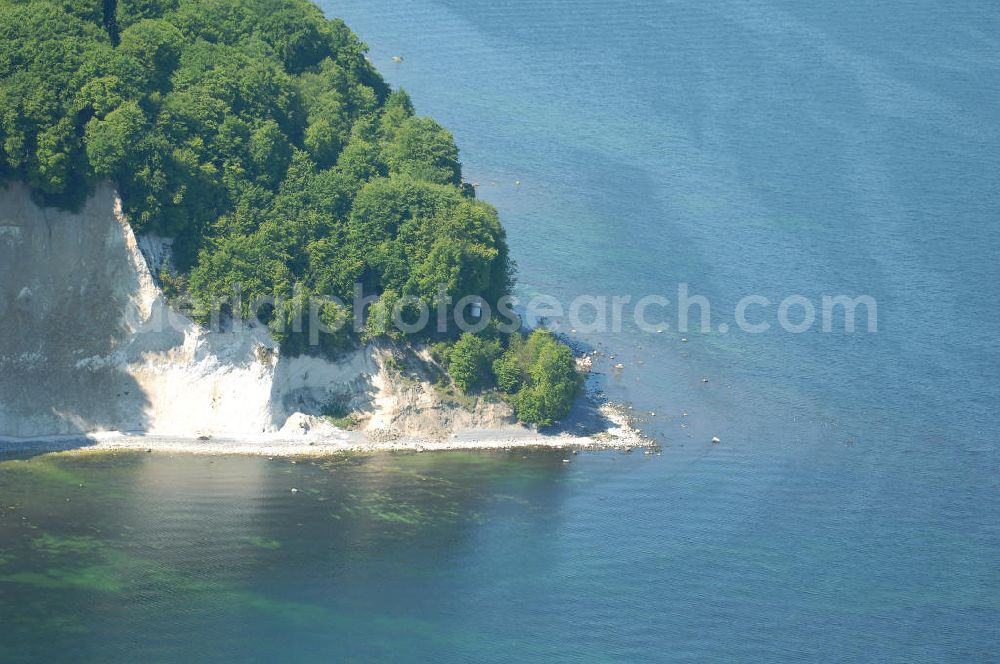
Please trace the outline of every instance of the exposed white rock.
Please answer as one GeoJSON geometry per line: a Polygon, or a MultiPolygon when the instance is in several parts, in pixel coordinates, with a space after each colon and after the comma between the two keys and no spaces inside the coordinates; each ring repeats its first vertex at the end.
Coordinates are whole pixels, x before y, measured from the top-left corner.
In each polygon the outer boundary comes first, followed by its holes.
{"type": "MultiPolygon", "coordinates": [[[[185,439],[190,451],[235,451],[273,454],[341,449],[423,449],[428,440],[447,447],[501,447],[532,444],[569,445],[595,442],[570,436],[543,436],[516,423],[507,404],[492,397],[453,403],[432,386],[441,371],[425,349],[367,345],[334,360],[283,356],[265,326],[240,324],[224,332],[206,330],[168,305],[153,274],[170,261],[170,240],[151,236],[137,238],[122,213],[120,200],[110,184],[101,184],[78,213],[36,206],[24,185],[15,183],[0,191],[0,400],[0,439],[67,440],[87,434],[102,449],[152,449],[159,441],[185,439]],[[340,431],[319,414],[331,400],[357,415],[359,431],[340,431]],[[406,376],[398,373],[399,359],[407,366],[406,376]]],[[[601,437],[604,445],[635,434],[620,424],[601,437]]]]}
{"type": "Polygon", "coordinates": [[[19,229],[4,236],[18,241],[0,244],[0,302],[16,303],[16,309],[0,320],[0,436],[30,437],[117,431],[179,436],[222,435],[236,436],[287,431],[290,418],[300,411],[317,415],[328,400],[349,395],[359,408],[370,405],[376,377],[382,371],[373,347],[360,348],[336,363],[309,357],[284,358],[264,326],[244,324],[224,332],[209,332],[167,305],[150,268],[169,263],[170,241],[154,237],[137,239],[122,214],[120,201],[110,184],[101,185],[78,213],[35,206],[24,186],[16,183],[0,192],[0,227],[19,229]]]}

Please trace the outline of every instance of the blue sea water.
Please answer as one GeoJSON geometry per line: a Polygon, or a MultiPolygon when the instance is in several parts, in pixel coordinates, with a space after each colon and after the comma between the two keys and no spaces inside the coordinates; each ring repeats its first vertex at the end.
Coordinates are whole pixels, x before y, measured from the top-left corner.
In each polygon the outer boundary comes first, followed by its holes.
{"type": "Polygon", "coordinates": [[[0,462],[0,661],[478,661],[632,662],[647,661],[1000,661],[1000,353],[996,346],[1000,273],[1000,8],[994,3],[733,1],[674,2],[346,0],[321,4],[366,40],[375,66],[457,136],[467,179],[500,211],[519,270],[519,296],[551,295],[568,304],[577,295],[664,295],[675,301],[680,282],[712,302],[712,332],[644,331],[626,323],[620,332],[567,334],[598,350],[593,382],[613,400],[630,404],[663,455],[581,454],[565,465],[560,454],[450,454],[303,462],[134,455],[0,462]],[[777,326],[776,303],[796,293],[819,305],[822,295],[871,295],[878,303],[878,332],[787,333],[777,326]],[[732,308],[750,293],[767,296],[773,307],[753,311],[773,329],[758,336],[737,331],[732,308]]]}
{"type": "Polygon", "coordinates": [[[522,299],[545,292],[567,303],[580,294],[676,297],[679,282],[712,302],[713,329],[725,322],[732,332],[646,334],[626,325],[620,334],[587,334],[586,341],[605,352],[598,365],[607,395],[652,413],[644,427],[665,443],[663,461],[634,478],[638,515],[627,525],[593,524],[620,545],[620,576],[637,578],[634,594],[613,592],[614,576],[593,578],[593,593],[573,598],[577,608],[613,596],[638,609],[607,620],[619,625],[651,620],[661,631],[647,652],[665,660],[682,654],[916,661],[1000,658],[1000,478],[1000,354],[996,342],[1000,317],[1000,6],[992,2],[821,2],[708,0],[703,2],[522,0],[500,2],[347,0],[324,4],[366,40],[375,66],[457,136],[467,179],[479,182],[479,196],[500,208],[519,267],[522,299]],[[775,306],[793,293],[805,296],[819,309],[822,295],[872,295],[878,302],[878,334],[811,331],[794,335],[777,328],[775,306]],[[752,293],[770,298],[770,332],[743,334],[732,324],[734,303],[752,293]]]}

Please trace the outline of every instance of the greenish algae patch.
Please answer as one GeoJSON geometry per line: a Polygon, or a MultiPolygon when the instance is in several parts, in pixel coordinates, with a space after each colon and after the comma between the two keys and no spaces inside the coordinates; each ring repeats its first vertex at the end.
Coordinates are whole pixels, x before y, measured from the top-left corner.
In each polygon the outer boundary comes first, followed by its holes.
{"type": "MultiPolygon", "coordinates": [[[[168,589],[173,592],[198,593],[210,594],[218,590],[215,585],[194,579],[152,560],[128,554],[109,542],[86,536],[55,536],[46,534],[31,540],[31,561],[48,563],[41,569],[31,569],[0,575],[0,583],[28,585],[36,588],[60,590],[77,590],[116,594],[140,588],[168,589]]],[[[11,558],[10,563],[17,563],[17,559],[11,558]]]]}
{"type": "Polygon", "coordinates": [[[249,536],[244,538],[244,541],[257,548],[268,550],[276,550],[281,548],[282,546],[281,542],[271,539],[264,538],[259,536],[249,536]]]}
{"type": "Polygon", "coordinates": [[[49,534],[44,534],[32,540],[31,544],[32,548],[39,552],[54,556],[90,553],[101,551],[105,544],[95,538],[87,536],[57,536],[49,534]]]}
{"type": "Polygon", "coordinates": [[[275,600],[256,593],[234,591],[223,594],[224,602],[235,608],[245,607],[266,613],[272,617],[289,623],[308,624],[316,624],[329,623],[335,618],[336,614],[330,610],[317,605],[298,602],[291,602],[275,600]]]}
{"type": "Polygon", "coordinates": [[[39,588],[64,590],[72,589],[116,593],[122,591],[124,587],[121,580],[114,571],[106,566],[91,566],[80,568],[53,568],[40,572],[22,572],[6,575],[0,575],[0,583],[12,583],[28,585],[39,588]]]}
{"type": "Polygon", "coordinates": [[[418,525],[428,521],[426,513],[420,509],[410,506],[402,505],[393,510],[388,509],[382,510],[371,507],[368,513],[374,518],[383,521],[395,523],[400,523],[408,525],[418,525]]]}
{"type": "Polygon", "coordinates": [[[30,475],[45,481],[71,486],[78,486],[86,481],[83,476],[66,469],[56,462],[54,456],[41,456],[30,459],[15,459],[0,462],[0,473],[11,472],[30,475]]]}
{"type": "MultiPolygon", "coordinates": [[[[121,592],[125,586],[125,575],[135,568],[135,563],[126,555],[112,549],[109,544],[91,536],[58,536],[50,534],[43,534],[33,539],[30,543],[32,562],[48,562],[48,566],[43,569],[26,570],[0,575],[0,583],[19,584],[48,589],[70,589],[114,593],[121,592]]],[[[15,556],[5,558],[8,564],[18,562],[15,556]]]]}

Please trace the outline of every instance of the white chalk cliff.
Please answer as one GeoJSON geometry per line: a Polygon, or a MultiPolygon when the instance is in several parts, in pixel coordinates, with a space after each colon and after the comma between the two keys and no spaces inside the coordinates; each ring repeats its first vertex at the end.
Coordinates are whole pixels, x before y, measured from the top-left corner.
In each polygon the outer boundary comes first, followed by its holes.
{"type": "Polygon", "coordinates": [[[150,262],[159,267],[164,244],[152,238],[137,238],[121,212],[121,203],[111,184],[100,185],[78,213],[41,207],[33,203],[25,186],[15,183],[0,189],[0,436],[25,438],[119,431],[190,437],[205,435],[248,436],[279,432],[297,432],[322,424],[315,416],[324,404],[336,399],[363,414],[362,427],[373,439],[415,435],[438,440],[453,431],[477,428],[515,428],[509,408],[500,402],[481,400],[470,408],[461,408],[441,400],[421,370],[435,371],[430,358],[411,349],[365,346],[334,362],[309,357],[285,358],[264,327],[257,325],[210,333],[169,307],[150,270],[150,262]],[[383,360],[391,353],[410,353],[412,378],[399,373],[383,360]]]}

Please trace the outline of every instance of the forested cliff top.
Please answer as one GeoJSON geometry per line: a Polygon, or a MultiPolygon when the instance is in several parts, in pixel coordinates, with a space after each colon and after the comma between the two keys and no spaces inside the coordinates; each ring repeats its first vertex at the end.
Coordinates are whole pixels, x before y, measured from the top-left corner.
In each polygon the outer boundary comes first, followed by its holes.
{"type": "MultiPolygon", "coordinates": [[[[339,20],[326,18],[314,4],[301,0],[0,0],[0,180],[24,180],[41,203],[72,208],[80,205],[96,182],[110,178],[119,190],[126,215],[135,229],[173,237],[173,271],[163,274],[165,289],[190,297],[197,315],[239,288],[243,307],[261,297],[279,303],[263,317],[291,352],[304,352],[309,331],[286,323],[312,294],[349,300],[357,284],[381,297],[374,310],[386,312],[405,297],[434,307],[442,297],[476,296],[493,305],[510,291],[513,274],[504,232],[493,207],[477,200],[464,181],[453,136],[433,120],[417,116],[406,92],[392,90],[364,57],[366,46],[339,20]]],[[[424,334],[456,369],[460,389],[489,389],[498,383],[525,421],[548,423],[564,415],[578,386],[570,351],[544,332],[526,345],[519,332],[503,334],[491,327],[454,345],[460,331],[450,328],[424,334]]],[[[394,334],[385,315],[371,317],[362,335],[394,334]]],[[[351,343],[350,332],[322,338],[328,349],[351,343]]],[[[320,318],[327,320],[342,313],[332,303],[320,318]]]]}

